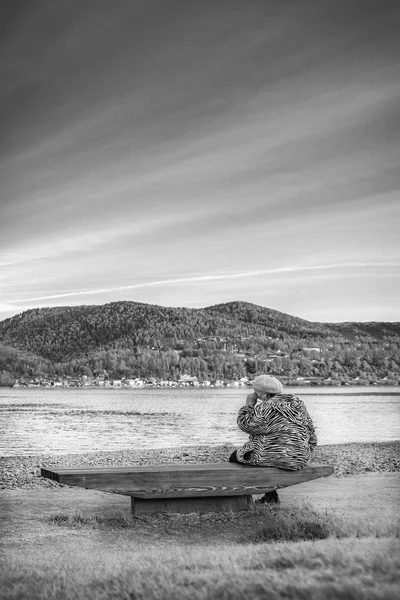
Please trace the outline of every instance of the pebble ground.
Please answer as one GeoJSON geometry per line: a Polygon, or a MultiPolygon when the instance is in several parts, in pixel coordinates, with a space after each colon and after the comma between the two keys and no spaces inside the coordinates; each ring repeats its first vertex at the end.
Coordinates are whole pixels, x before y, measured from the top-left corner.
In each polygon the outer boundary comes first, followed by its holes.
{"type": "MultiPolygon", "coordinates": [[[[60,487],[62,484],[40,477],[40,467],[44,465],[51,466],[110,466],[197,463],[214,463],[227,461],[234,447],[227,444],[218,446],[198,446],[157,449],[132,450],[113,452],[101,452],[81,454],[20,456],[0,458],[0,489],[29,489],[41,487],[60,487]]],[[[353,443],[321,446],[316,449],[312,462],[323,464],[330,464],[334,466],[334,473],[337,477],[374,472],[400,472],[400,441],[375,443],[353,443]]]]}

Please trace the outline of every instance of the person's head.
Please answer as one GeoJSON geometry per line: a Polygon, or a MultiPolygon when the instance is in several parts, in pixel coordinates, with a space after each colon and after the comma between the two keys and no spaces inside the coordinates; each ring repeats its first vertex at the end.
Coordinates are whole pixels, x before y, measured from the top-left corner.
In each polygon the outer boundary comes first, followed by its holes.
{"type": "Polygon", "coordinates": [[[260,400],[263,400],[278,394],[282,393],[283,389],[281,382],[277,379],[271,376],[267,375],[261,375],[252,380],[252,385],[255,393],[256,393],[260,400]]]}

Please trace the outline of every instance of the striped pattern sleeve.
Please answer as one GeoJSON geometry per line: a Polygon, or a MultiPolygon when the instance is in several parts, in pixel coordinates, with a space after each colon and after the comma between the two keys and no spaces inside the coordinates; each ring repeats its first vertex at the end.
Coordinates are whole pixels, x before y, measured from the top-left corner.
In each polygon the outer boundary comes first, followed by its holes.
{"type": "Polygon", "coordinates": [[[253,435],[261,434],[264,430],[266,421],[270,415],[272,408],[264,403],[260,403],[254,407],[251,407],[246,405],[239,409],[237,420],[238,428],[247,433],[253,435]]]}

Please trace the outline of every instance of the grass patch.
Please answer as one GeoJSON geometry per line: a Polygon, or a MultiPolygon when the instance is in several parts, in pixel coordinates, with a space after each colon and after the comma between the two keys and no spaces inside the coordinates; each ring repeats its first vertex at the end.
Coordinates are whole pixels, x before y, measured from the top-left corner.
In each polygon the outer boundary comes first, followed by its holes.
{"type": "Polygon", "coordinates": [[[92,514],[88,515],[77,512],[73,513],[59,513],[51,516],[49,520],[52,524],[60,526],[78,529],[85,527],[95,529],[100,527],[111,528],[121,528],[125,529],[135,526],[136,518],[121,512],[98,514],[92,514]]]}
{"type": "Polygon", "coordinates": [[[158,531],[173,531],[188,534],[192,531],[202,531],[222,529],[228,527],[246,534],[240,538],[245,543],[314,541],[334,538],[341,539],[351,537],[361,538],[366,537],[389,537],[400,540],[400,520],[383,519],[379,522],[372,523],[364,519],[347,519],[336,514],[332,511],[318,511],[305,502],[301,505],[289,506],[253,505],[250,511],[237,513],[231,512],[220,514],[213,513],[181,515],[177,514],[165,514],[136,517],[128,513],[119,512],[96,514],[85,514],[78,511],[53,515],[49,518],[50,524],[73,529],[103,529],[109,531],[132,528],[139,531],[150,527],[158,531]]]}
{"type": "Polygon", "coordinates": [[[291,542],[321,540],[331,538],[342,539],[352,537],[358,538],[375,537],[400,539],[400,520],[383,519],[379,522],[372,523],[367,520],[360,518],[347,519],[336,514],[332,511],[317,511],[310,504],[305,503],[292,507],[273,507],[267,505],[261,508],[260,523],[255,533],[254,542],[286,541],[291,542]]]}
{"type": "Polygon", "coordinates": [[[47,536],[38,553],[23,557],[16,551],[10,553],[1,580],[1,600],[115,600],[119,599],[134,600],[227,600],[238,598],[245,600],[285,599],[296,600],[394,600],[400,597],[400,523],[384,520],[370,524],[365,520],[339,518],[333,511],[318,511],[305,503],[291,506],[254,505],[250,511],[241,513],[142,516],[137,518],[128,513],[86,514],[81,512],[59,513],[46,520],[47,526],[51,523],[55,544],[49,549],[47,536]],[[229,530],[231,542],[224,543],[222,533],[229,530]],[[56,531],[58,527],[66,529],[63,535],[56,531]]]}
{"type": "Polygon", "coordinates": [[[286,509],[271,509],[265,506],[263,517],[263,523],[260,528],[255,537],[255,542],[278,541],[287,541],[294,542],[301,541],[322,540],[343,531],[338,522],[333,527],[333,519],[316,511],[309,507],[305,506],[300,511],[292,512],[286,509]]]}
{"type": "Polygon", "coordinates": [[[134,549],[134,543],[128,548],[119,547],[118,552],[107,550],[95,552],[80,539],[76,546],[58,555],[45,550],[38,557],[23,561],[16,555],[4,573],[1,596],[3,600],[18,600],[26,597],[32,600],[142,600],[208,600],[249,599],[360,600],[397,600],[400,589],[400,541],[391,539],[351,539],[342,540],[331,539],[312,542],[235,545],[212,547],[206,545],[184,548],[174,545],[160,550],[155,546],[145,549],[134,549]]]}

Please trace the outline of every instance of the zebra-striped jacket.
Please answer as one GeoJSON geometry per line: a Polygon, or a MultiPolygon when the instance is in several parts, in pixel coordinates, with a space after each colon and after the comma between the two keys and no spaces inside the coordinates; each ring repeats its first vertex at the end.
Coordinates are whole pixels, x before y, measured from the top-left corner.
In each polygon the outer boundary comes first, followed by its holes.
{"type": "Polygon", "coordinates": [[[239,428],[243,431],[250,434],[249,440],[245,445],[238,449],[236,454],[238,462],[256,466],[269,466],[292,470],[300,470],[308,464],[311,456],[311,452],[317,444],[317,440],[313,423],[302,400],[293,395],[285,394],[278,394],[260,403],[253,407],[245,405],[239,411],[237,421],[239,428]]]}

